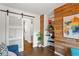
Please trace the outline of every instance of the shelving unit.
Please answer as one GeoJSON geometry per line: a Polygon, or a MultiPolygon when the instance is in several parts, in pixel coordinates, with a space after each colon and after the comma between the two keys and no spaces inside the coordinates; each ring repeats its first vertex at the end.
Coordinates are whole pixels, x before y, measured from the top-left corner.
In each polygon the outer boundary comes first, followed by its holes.
{"type": "Polygon", "coordinates": [[[48,46],[54,46],[54,41],[51,37],[49,40],[48,38],[48,46]]]}
{"type": "Polygon", "coordinates": [[[54,41],[51,37],[49,40],[48,38],[48,47],[47,45],[48,51],[53,52],[54,52],[54,41]]]}
{"type": "Polygon", "coordinates": [[[48,47],[47,45],[48,51],[53,52],[54,52],[54,29],[52,25],[52,21],[51,20],[47,21],[49,22],[48,27],[48,47]]]}

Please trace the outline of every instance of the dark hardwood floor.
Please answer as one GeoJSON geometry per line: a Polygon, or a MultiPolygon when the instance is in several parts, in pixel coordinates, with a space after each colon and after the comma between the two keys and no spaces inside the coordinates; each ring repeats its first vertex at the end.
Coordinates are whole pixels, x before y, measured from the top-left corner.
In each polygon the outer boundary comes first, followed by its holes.
{"type": "Polygon", "coordinates": [[[25,52],[24,50],[24,56],[58,56],[53,52],[55,51],[52,52],[47,49],[49,48],[40,48],[42,47],[39,48],[35,47],[37,48],[32,48],[32,50],[30,51],[26,50],[25,52]]]}
{"type": "Polygon", "coordinates": [[[28,43],[27,41],[23,41],[25,42],[24,45],[24,51],[22,52],[21,53],[22,56],[58,56],[54,53],[54,49],[53,47],[51,52],[51,49],[48,47],[34,47],[33,49],[32,44],[33,43],[28,43]]]}

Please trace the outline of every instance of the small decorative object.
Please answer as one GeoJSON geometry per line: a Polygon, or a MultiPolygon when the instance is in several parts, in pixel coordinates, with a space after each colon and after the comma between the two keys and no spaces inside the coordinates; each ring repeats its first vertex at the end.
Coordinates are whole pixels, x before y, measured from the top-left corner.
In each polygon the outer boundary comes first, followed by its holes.
{"type": "Polygon", "coordinates": [[[0,43],[0,56],[7,56],[8,54],[8,50],[5,44],[4,43],[0,43]]]}
{"type": "Polygon", "coordinates": [[[79,39],[79,14],[74,15],[68,16],[63,18],[63,36],[69,38],[79,39]]]}
{"type": "Polygon", "coordinates": [[[48,24],[48,32],[51,33],[52,33],[52,32],[54,29],[52,25],[50,24],[48,24]]]}
{"type": "Polygon", "coordinates": [[[38,38],[38,47],[42,47],[43,45],[43,33],[38,32],[40,33],[37,34],[38,38]]]}
{"type": "Polygon", "coordinates": [[[48,28],[49,36],[51,36],[51,38],[54,38],[54,28],[52,24],[52,20],[50,18],[48,21],[48,28]]]}
{"type": "Polygon", "coordinates": [[[50,18],[48,21],[48,24],[52,24],[52,20],[50,18]]]}

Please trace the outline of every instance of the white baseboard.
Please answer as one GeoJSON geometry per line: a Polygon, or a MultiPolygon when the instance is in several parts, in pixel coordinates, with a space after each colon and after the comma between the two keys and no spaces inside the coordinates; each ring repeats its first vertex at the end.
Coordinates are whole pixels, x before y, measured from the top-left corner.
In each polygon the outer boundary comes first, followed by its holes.
{"type": "Polygon", "coordinates": [[[22,52],[24,50],[21,48],[19,48],[19,52],[22,52]]]}
{"type": "Polygon", "coordinates": [[[60,53],[56,51],[55,50],[55,54],[59,55],[60,56],[65,56],[60,53]]]}

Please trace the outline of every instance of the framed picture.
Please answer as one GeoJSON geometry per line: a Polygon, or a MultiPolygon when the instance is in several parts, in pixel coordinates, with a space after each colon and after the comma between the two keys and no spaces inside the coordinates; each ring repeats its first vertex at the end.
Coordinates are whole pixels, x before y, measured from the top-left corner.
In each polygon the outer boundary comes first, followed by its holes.
{"type": "Polygon", "coordinates": [[[74,14],[76,15],[67,16],[63,18],[63,36],[68,38],[79,39],[79,14],[74,14]]]}

